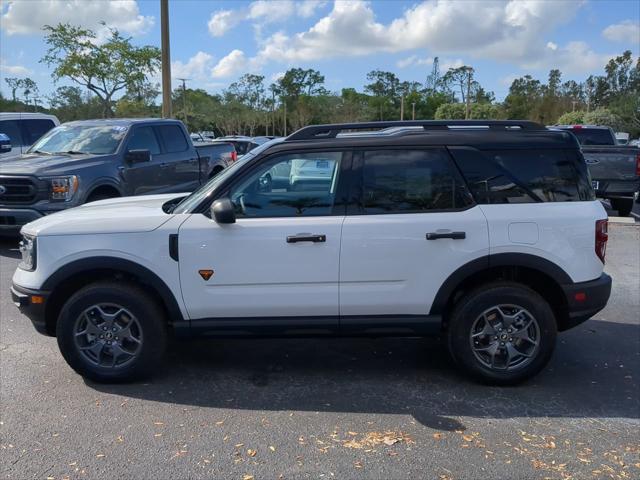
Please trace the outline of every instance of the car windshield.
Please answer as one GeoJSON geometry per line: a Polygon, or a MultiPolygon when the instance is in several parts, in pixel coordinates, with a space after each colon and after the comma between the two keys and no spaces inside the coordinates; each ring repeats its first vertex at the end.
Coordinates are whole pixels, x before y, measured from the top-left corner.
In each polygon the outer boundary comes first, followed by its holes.
{"type": "Polygon", "coordinates": [[[269,141],[247,153],[239,160],[221,172],[181,201],[173,210],[172,213],[189,213],[195,208],[206,198],[213,193],[215,189],[227,179],[234,175],[242,166],[275,143],[279,143],[284,140],[280,138],[269,141]]]}
{"type": "Polygon", "coordinates": [[[110,154],[114,153],[117,149],[127,130],[127,126],[117,125],[62,125],[51,130],[40,139],[29,149],[28,153],[46,153],[50,154],[61,153],[85,153],[97,155],[110,154]]]}

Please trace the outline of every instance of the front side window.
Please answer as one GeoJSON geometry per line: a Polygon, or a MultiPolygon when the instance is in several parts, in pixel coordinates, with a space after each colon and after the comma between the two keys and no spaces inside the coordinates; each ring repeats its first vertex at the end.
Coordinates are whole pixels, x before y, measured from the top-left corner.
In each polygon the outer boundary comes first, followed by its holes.
{"type": "Polygon", "coordinates": [[[116,125],[75,125],[71,124],[57,127],[51,130],[42,137],[30,148],[29,152],[38,151],[48,153],[85,153],[97,155],[114,153],[125,135],[128,127],[116,125]]]}
{"type": "Polygon", "coordinates": [[[127,147],[128,150],[149,150],[151,154],[155,155],[160,154],[160,147],[157,139],[152,127],[148,126],[144,127],[138,127],[133,131],[127,147]]]}
{"type": "Polygon", "coordinates": [[[343,152],[316,152],[279,155],[266,161],[236,186],[231,188],[229,196],[235,207],[237,216],[243,218],[288,217],[331,215],[335,202],[340,166],[343,160],[343,152]]]}
{"type": "Polygon", "coordinates": [[[415,213],[444,210],[460,209],[472,205],[472,200],[445,150],[385,150],[365,152],[362,169],[362,207],[365,214],[405,213],[415,213]]]}

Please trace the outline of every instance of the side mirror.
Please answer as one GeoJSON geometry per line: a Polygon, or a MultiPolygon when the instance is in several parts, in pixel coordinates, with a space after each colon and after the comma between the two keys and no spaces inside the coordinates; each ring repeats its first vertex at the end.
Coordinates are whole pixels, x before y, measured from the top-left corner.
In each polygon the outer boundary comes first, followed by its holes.
{"type": "Polygon", "coordinates": [[[232,224],[236,222],[235,208],[233,204],[229,198],[225,198],[214,201],[211,207],[211,217],[219,224],[232,224]]]}
{"type": "Polygon", "coordinates": [[[5,134],[1,133],[0,134],[0,153],[7,153],[11,151],[12,149],[11,140],[9,136],[5,134]]]}
{"type": "Polygon", "coordinates": [[[152,157],[150,150],[146,149],[134,149],[132,150],[128,150],[125,155],[125,159],[128,163],[133,164],[137,163],[150,162],[152,157]]]}

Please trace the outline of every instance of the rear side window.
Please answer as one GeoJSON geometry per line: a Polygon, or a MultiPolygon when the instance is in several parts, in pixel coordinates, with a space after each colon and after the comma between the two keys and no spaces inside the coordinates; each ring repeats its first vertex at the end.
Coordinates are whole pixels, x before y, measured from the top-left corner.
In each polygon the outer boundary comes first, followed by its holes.
{"type": "Polygon", "coordinates": [[[452,149],[455,159],[462,171],[477,202],[483,204],[527,203],[542,202],[559,202],[589,200],[594,198],[586,166],[579,152],[560,150],[506,150],[481,152],[473,149],[452,149]]]}
{"type": "Polygon", "coordinates": [[[3,133],[9,137],[13,147],[25,145],[22,138],[19,125],[17,120],[5,120],[0,122],[0,133],[3,133]]]}
{"type": "Polygon", "coordinates": [[[432,150],[384,150],[364,152],[362,167],[362,207],[365,214],[418,213],[467,208],[473,201],[446,150],[432,150]]]}
{"type": "Polygon", "coordinates": [[[28,119],[22,121],[26,138],[25,139],[25,143],[29,145],[33,144],[41,137],[55,126],[52,120],[45,119],[28,119]]]}
{"type": "Polygon", "coordinates": [[[188,145],[182,130],[178,125],[165,125],[158,127],[159,131],[164,143],[167,153],[173,153],[186,151],[188,149],[188,145]]]}

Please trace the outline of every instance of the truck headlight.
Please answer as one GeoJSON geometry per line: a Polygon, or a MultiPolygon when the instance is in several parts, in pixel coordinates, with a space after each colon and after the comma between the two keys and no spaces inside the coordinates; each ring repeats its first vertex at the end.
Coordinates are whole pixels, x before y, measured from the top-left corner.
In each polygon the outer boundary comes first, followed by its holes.
{"type": "Polygon", "coordinates": [[[78,189],[79,183],[78,179],[76,175],[72,175],[68,176],[54,177],[43,178],[50,183],[50,199],[53,201],[70,201],[78,189]]]}
{"type": "Polygon", "coordinates": [[[22,239],[19,244],[19,248],[22,258],[19,264],[19,268],[28,271],[33,271],[36,269],[37,251],[37,246],[36,237],[27,235],[23,235],[22,239]]]}

